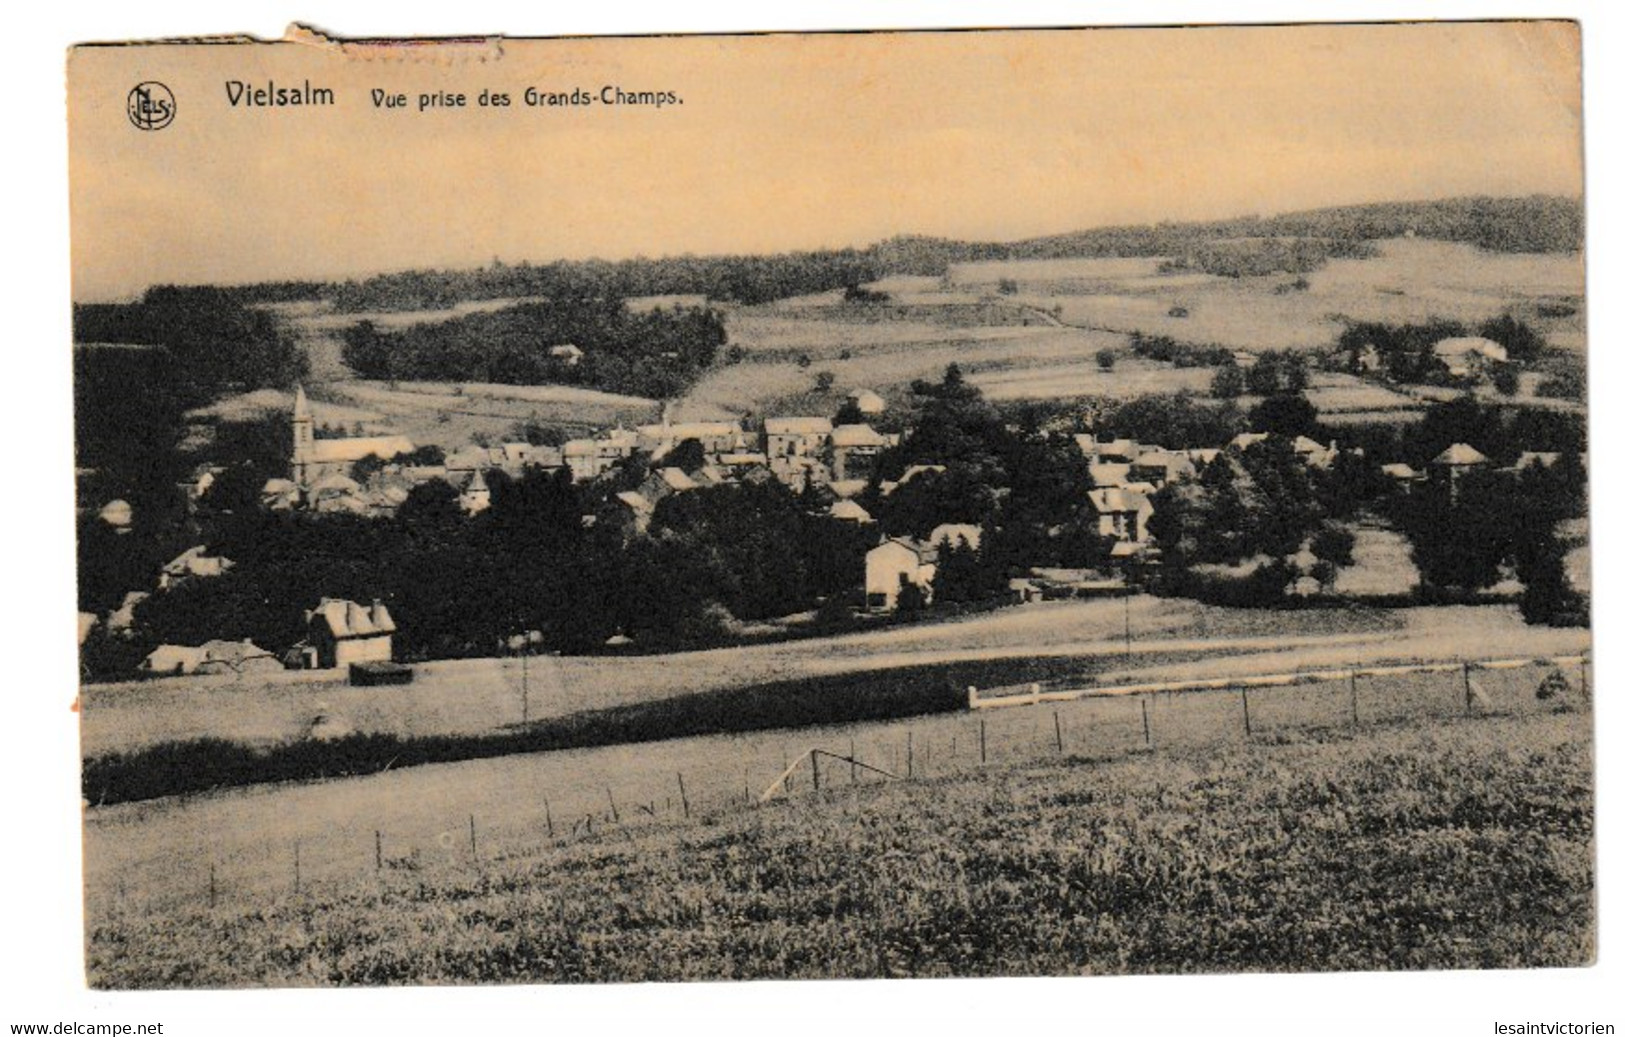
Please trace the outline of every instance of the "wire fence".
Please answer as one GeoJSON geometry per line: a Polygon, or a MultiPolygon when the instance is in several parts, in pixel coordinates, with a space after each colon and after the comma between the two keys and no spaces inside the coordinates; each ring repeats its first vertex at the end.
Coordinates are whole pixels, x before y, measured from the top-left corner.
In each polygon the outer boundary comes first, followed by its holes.
{"type": "Polygon", "coordinates": [[[1591,695],[1589,663],[1585,656],[1369,668],[1099,688],[1032,687],[972,692],[965,711],[904,719],[534,754],[339,780],[112,808],[86,828],[86,896],[89,915],[228,906],[238,910],[370,873],[395,875],[565,850],[585,840],[624,839],[635,850],[640,836],[660,828],[711,824],[792,801],[816,810],[816,799],[845,788],[884,782],[928,780],[1049,760],[1117,758],[1129,754],[1265,741],[1314,728],[1349,728],[1443,717],[1532,715],[1587,707],[1591,695]]]}

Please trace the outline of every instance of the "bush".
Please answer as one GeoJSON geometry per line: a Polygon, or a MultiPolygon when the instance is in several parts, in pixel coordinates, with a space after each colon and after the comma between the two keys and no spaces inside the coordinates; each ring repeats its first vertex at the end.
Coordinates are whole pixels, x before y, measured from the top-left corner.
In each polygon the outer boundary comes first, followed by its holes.
{"type": "Polygon", "coordinates": [[[1103,349],[1096,354],[1096,362],[1099,369],[1106,371],[1110,371],[1114,369],[1117,358],[1116,352],[1110,349],[1103,349]]]}

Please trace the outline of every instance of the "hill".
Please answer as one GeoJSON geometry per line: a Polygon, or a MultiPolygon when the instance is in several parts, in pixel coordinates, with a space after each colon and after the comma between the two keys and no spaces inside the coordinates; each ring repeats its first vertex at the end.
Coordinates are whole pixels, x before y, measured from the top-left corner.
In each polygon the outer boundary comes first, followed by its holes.
{"type": "Polygon", "coordinates": [[[1595,916],[1589,712],[1279,735],[1266,742],[1098,762],[1076,756],[933,779],[842,787],[765,805],[555,840],[539,832],[522,848],[389,858],[364,876],[157,912],[140,901],[93,901],[87,968],[92,987],[121,988],[507,982],[616,982],[766,978],[1570,967],[1593,961],[1595,916]]]}

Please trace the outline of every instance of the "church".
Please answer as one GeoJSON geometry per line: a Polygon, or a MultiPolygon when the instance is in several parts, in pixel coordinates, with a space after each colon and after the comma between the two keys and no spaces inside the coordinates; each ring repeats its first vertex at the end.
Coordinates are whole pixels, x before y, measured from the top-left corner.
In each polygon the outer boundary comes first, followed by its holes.
{"type": "Polygon", "coordinates": [[[316,510],[365,510],[368,503],[360,498],[361,487],[350,478],[351,465],[372,455],[386,461],[414,452],[414,444],[404,436],[396,435],[318,439],[312,410],[303,387],[299,386],[296,391],[292,414],[291,479],[269,479],[263,491],[264,500],[271,507],[313,506],[316,510]],[[330,497],[343,507],[322,507],[323,500],[330,497]]]}

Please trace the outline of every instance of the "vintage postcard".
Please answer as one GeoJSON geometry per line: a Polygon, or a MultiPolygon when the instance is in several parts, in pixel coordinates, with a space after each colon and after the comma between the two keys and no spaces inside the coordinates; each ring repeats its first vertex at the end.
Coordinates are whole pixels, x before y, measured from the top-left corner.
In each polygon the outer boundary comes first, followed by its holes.
{"type": "Polygon", "coordinates": [[[68,57],[86,977],[93,989],[328,986],[1573,967],[1592,963],[1596,945],[1583,177],[1578,26],[1569,21],[516,39],[342,40],[298,27],[277,42],[232,38],[78,45],[68,57]]]}

